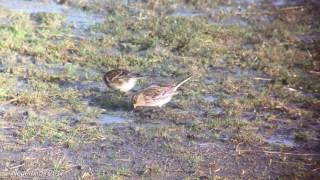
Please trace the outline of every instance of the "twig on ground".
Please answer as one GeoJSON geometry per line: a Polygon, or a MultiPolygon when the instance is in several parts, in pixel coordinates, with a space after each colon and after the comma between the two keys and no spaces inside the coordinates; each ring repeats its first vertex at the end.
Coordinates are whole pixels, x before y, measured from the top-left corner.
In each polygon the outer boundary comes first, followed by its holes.
{"type": "Polygon", "coordinates": [[[294,7],[290,7],[278,9],[274,11],[270,11],[254,12],[236,12],[235,15],[249,16],[256,15],[270,15],[278,13],[283,13],[287,11],[298,10],[302,10],[303,12],[304,8],[303,6],[292,6],[294,7]]]}
{"type": "Polygon", "coordinates": [[[11,103],[20,99],[20,96],[13,98],[7,101],[1,102],[0,101],[0,105],[6,105],[11,103]]]}
{"type": "Polygon", "coordinates": [[[314,172],[320,170],[320,168],[316,168],[311,171],[314,172]]]}
{"type": "Polygon", "coordinates": [[[256,77],[253,79],[257,80],[270,81],[273,79],[267,78],[256,77]]]}
{"type": "Polygon", "coordinates": [[[24,166],[24,164],[22,164],[9,168],[10,170],[19,168],[20,167],[24,166]]]}
{"type": "Polygon", "coordinates": [[[310,73],[316,75],[320,75],[320,72],[316,71],[309,71],[310,73]]]}
{"type": "Polygon", "coordinates": [[[284,152],[276,151],[260,150],[242,150],[240,149],[240,145],[244,143],[238,143],[236,147],[236,151],[239,155],[243,152],[258,152],[260,153],[275,154],[289,155],[296,156],[320,156],[320,153],[296,153],[284,152]]]}
{"type": "Polygon", "coordinates": [[[258,152],[270,154],[279,154],[286,155],[301,156],[320,156],[320,154],[314,153],[293,153],[285,152],[273,151],[257,150],[240,150],[239,148],[239,153],[242,152],[258,152]]]}
{"type": "Polygon", "coordinates": [[[240,153],[240,145],[244,143],[242,142],[240,143],[238,143],[235,150],[240,156],[241,151],[240,153]]]}

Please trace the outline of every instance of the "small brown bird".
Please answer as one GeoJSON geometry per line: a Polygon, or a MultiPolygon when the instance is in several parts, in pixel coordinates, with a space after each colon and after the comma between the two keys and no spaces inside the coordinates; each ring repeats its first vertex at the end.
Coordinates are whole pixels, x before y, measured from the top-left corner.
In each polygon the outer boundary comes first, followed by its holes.
{"type": "Polygon", "coordinates": [[[153,85],[147,88],[136,94],[132,97],[132,101],[134,108],[141,106],[149,107],[156,106],[161,107],[171,101],[172,97],[177,94],[177,90],[180,86],[192,78],[188,76],[188,78],[184,80],[177,85],[173,85],[163,86],[153,85]]]}
{"type": "Polygon", "coordinates": [[[127,92],[131,90],[135,85],[138,79],[142,77],[144,77],[137,73],[128,72],[130,71],[123,69],[113,69],[115,70],[111,70],[105,73],[104,78],[103,78],[105,82],[108,87],[114,90],[118,90],[122,92],[127,92]]]}

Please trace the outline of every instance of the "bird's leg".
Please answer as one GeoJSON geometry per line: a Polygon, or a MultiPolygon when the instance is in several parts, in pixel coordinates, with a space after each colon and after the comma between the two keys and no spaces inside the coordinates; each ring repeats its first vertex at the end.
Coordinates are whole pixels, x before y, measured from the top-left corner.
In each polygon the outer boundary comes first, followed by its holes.
{"type": "Polygon", "coordinates": [[[133,115],[136,111],[136,109],[133,105],[132,107],[130,103],[128,105],[129,109],[130,107],[130,111],[133,115]]]}
{"type": "Polygon", "coordinates": [[[165,114],[166,111],[165,110],[163,107],[164,106],[159,106],[160,110],[161,113],[165,114]]]}
{"type": "Polygon", "coordinates": [[[155,114],[155,109],[151,107],[150,109],[149,107],[149,112],[153,114],[154,112],[155,114]]]}
{"type": "Polygon", "coordinates": [[[119,91],[119,95],[121,98],[127,94],[124,92],[119,91]]]}
{"type": "Polygon", "coordinates": [[[127,92],[123,92],[122,94],[128,97],[133,94],[129,92],[129,91],[127,92]]]}

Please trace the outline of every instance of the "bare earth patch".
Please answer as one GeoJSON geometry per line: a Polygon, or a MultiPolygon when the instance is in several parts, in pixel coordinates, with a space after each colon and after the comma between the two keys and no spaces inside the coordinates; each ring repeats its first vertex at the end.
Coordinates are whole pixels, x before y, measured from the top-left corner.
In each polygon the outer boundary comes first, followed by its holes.
{"type": "Polygon", "coordinates": [[[252,0],[238,1],[181,1],[148,0],[144,1],[96,1],[92,0],[76,1],[70,0],[61,5],[51,1],[0,1],[0,178],[122,179],[320,179],[320,134],[320,104],[319,3],[315,1],[252,0]],[[191,81],[183,85],[178,95],[163,108],[144,108],[132,109],[129,95],[112,91],[105,86],[102,79],[103,73],[114,68],[124,68],[146,74],[153,78],[140,81],[135,91],[152,84],[165,84],[177,82],[189,75],[193,76],[191,81]]]}

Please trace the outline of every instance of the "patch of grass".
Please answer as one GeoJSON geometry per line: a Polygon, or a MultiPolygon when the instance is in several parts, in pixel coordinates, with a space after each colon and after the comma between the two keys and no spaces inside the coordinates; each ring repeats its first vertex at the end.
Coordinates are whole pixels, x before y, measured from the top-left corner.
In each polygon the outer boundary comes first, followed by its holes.
{"type": "Polygon", "coordinates": [[[99,108],[93,106],[89,106],[89,105],[84,103],[77,99],[78,100],[71,101],[73,100],[68,100],[68,104],[66,104],[65,108],[71,110],[75,113],[80,113],[82,114],[84,118],[94,118],[96,117],[103,112],[103,110],[99,108]]]}
{"type": "Polygon", "coordinates": [[[63,28],[65,20],[65,17],[62,15],[53,13],[49,13],[41,12],[43,13],[38,13],[33,16],[32,18],[39,24],[40,28],[40,30],[44,30],[46,29],[41,29],[44,27],[50,29],[50,31],[46,30],[41,32],[48,32],[52,33],[53,30],[60,30],[63,28]]]}
{"type": "Polygon", "coordinates": [[[299,141],[307,141],[313,138],[313,134],[309,131],[299,131],[294,134],[294,138],[299,141]]]}
{"type": "Polygon", "coordinates": [[[0,40],[1,42],[0,47],[3,48],[7,48],[18,49],[22,47],[24,41],[29,37],[29,33],[32,29],[32,27],[31,22],[29,18],[23,14],[15,13],[13,13],[2,8],[1,9],[0,22],[1,20],[0,29],[0,35],[1,33],[0,40]]]}
{"type": "Polygon", "coordinates": [[[47,118],[40,116],[33,112],[29,112],[29,118],[28,116],[26,127],[22,131],[21,136],[23,141],[29,143],[34,142],[38,142],[42,143],[49,142],[60,145],[64,145],[69,148],[76,148],[85,141],[87,143],[91,143],[94,141],[105,138],[102,130],[96,127],[88,126],[84,124],[80,124],[75,127],[71,127],[67,120],[51,120],[47,118]]]}
{"type": "Polygon", "coordinates": [[[303,171],[304,170],[298,170],[298,171],[293,173],[289,175],[278,177],[282,180],[298,179],[317,179],[318,175],[316,173],[303,171]]]}
{"type": "Polygon", "coordinates": [[[233,137],[232,135],[232,140],[236,141],[237,142],[241,142],[249,144],[258,144],[263,142],[262,138],[258,135],[257,134],[256,130],[248,128],[245,128],[238,130],[238,132],[234,133],[233,137]]]}
{"type": "Polygon", "coordinates": [[[0,88],[0,103],[1,101],[5,101],[9,98],[15,97],[15,91],[17,82],[17,78],[12,75],[6,73],[4,74],[2,73],[0,77],[0,83],[3,85],[0,88]]]}
{"type": "Polygon", "coordinates": [[[27,14],[19,13],[15,13],[10,11],[4,10],[0,10],[4,13],[0,16],[1,22],[5,22],[0,26],[1,37],[0,35],[1,44],[0,47],[14,50],[31,55],[43,57],[47,57],[51,59],[55,59],[56,52],[58,49],[52,46],[60,47],[54,44],[59,44],[55,39],[63,34],[65,34],[69,31],[62,30],[62,24],[64,23],[64,19],[61,15],[49,13],[42,13],[38,14],[34,17],[32,17],[27,14]],[[36,23],[36,28],[32,25],[36,23]]]}
{"type": "Polygon", "coordinates": [[[227,128],[230,127],[235,128],[239,128],[247,125],[249,123],[244,120],[234,117],[226,117],[228,118],[223,118],[209,119],[207,123],[206,123],[210,128],[221,127],[227,128]]]}
{"type": "Polygon", "coordinates": [[[42,142],[43,143],[48,140],[51,140],[55,142],[58,142],[62,144],[68,141],[68,140],[76,138],[72,132],[70,128],[67,121],[55,121],[47,119],[42,118],[37,115],[34,113],[29,113],[29,118],[28,116],[27,124],[22,133],[22,139],[27,142],[38,141],[42,142]]]}
{"type": "Polygon", "coordinates": [[[53,171],[57,173],[59,173],[67,171],[69,168],[70,170],[71,164],[64,158],[60,158],[62,159],[53,159],[52,161],[53,171]]]}
{"type": "MultiPolygon", "coordinates": [[[[10,68],[0,74],[0,103],[15,98],[14,105],[26,107],[30,112],[20,137],[26,144],[33,143],[61,145],[67,148],[76,149],[83,143],[95,143],[110,136],[95,121],[105,109],[130,111],[129,98],[125,95],[114,92],[83,91],[75,87],[84,81],[102,81],[101,72],[113,68],[124,68],[157,76],[156,79],[173,82],[191,74],[194,78],[182,87],[183,94],[176,96],[172,102],[178,106],[174,111],[180,109],[188,112],[192,120],[191,125],[175,125],[169,128],[165,127],[136,129],[136,133],[149,140],[158,139],[163,142],[167,152],[176,155],[177,161],[182,160],[195,171],[200,168],[201,162],[206,160],[200,155],[192,152],[180,144],[185,143],[185,131],[191,130],[196,138],[208,140],[206,135],[213,136],[210,140],[219,139],[220,134],[213,132],[229,132],[233,143],[244,142],[248,144],[258,144],[262,141],[256,134],[258,128],[274,127],[283,128],[278,123],[284,117],[288,123],[298,123],[307,119],[317,122],[318,112],[316,108],[319,103],[316,98],[308,98],[305,93],[319,92],[317,77],[308,72],[317,71],[317,49],[313,47],[306,47],[295,39],[297,35],[310,33],[319,29],[304,23],[288,23],[280,19],[264,24],[252,22],[248,27],[211,25],[206,17],[176,17],[165,15],[170,13],[184,1],[163,0],[151,1],[138,5],[135,9],[121,5],[115,5],[120,2],[107,0],[87,4],[83,2],[67,2],[95,10],[106,8],[109,12],[104,23],[92,27],[86,37],[75,37],[62,15],[51,13],[42,13],[31,15],[2,10],[0,16],[0,50],[18,57],[0,59],[10,68]],[[66,117],[60,121],[56,111],[70,113],[78,118],[76,120],[66,117]],[[219,99],[213,102],[205,102],[201,97],[205,95],[216,95],[219,99]],[[221,107],[224,112],[220,114],[213,113],[215,107],[221,107]],[[24,81],[26,85],[17,90],[17,84],[24,81]],[[210,85],[203,81],[208,78],[214,80],[210,85]],[[39,112],[47,111],[48,117],[43,117],[39,112]],[[255,73],[241,74],[246,70],[251,70],[255,73]],[[247,43],[252,46],[248,48],[242,45],[247,43]],[[33,57],[26,60],[20,56],[33,57]],[[260,76],[267,80],[259,80],[260,76]]],[[[206,0],[202,1],[189,0],[188,8],[202,9],[215,8],[221,4],[229,7],[241,4],[223,1],[206,0]]],[[[128,169],[120,169],[111,170],[112,178],[121,179],[136,173],[128,169]]],[[[64,159],[58,158],[53,162],[53,169],[60,172],[68,170],[68,164],[64,159]]],[[[306,141],[312,138],[313,134],[303,130],[296,133],[294,138],[306,141]]],[[[145,175],[161,174],[163,170],[156,166],[145,166],[145,175]]],[[[19,118],[7,111],[3,119],[17,123],[19,118]]],[[[160,118],[167,120],[176,116],[167,114],[160,118]]],[[[151,82],[147,80],[140,85],[145,86],[151,82]]],[[[152,122],[161,119],[154,116],[152,122]]],[[[115,147],[124,147],[115,143],[115,147]]],[[[89,177],[93,176],[90,171],[89,177]]]]}
{"type": "Polygon", "coordinates": [[[150,176],[154,175],[153,176],[157,174],[160,174],[161,172],[161,168],[160,166],[155,164],[150,164],[152,165],[145,165],[143,172],[143,175],[146,176],[150,176]]]}
{"type": "Polygon", "coordinates": [[[53,102],[53,98],[59,93],[59,88],[56,84],[48,83],[43,82],[35,80],[32,80],[27,83],[31,85],[27,89],[18,94],[17,97],[18,97],[16,101],[17,104],[33,106],[37,107],[41,107],[45,105],[48,105],[53,102]]]}
{"type": "Polygon", "coordinates": [[[112,172],[111,178],[114,179],[123,179],[128,176],[130,176],[131,172],[130,169],[124,168],[117,168],[119,169],[114,169],[110,172],[112,172]]]}

